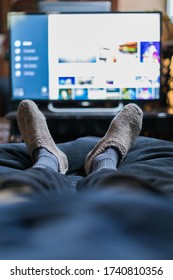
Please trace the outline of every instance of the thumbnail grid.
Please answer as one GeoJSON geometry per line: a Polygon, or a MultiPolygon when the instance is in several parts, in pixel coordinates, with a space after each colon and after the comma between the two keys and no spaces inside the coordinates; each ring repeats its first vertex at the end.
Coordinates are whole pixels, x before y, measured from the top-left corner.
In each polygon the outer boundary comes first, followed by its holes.
{"type": "Polygon", "coordinates": [[[58,76],[58,86],[57,99],[62,100],[101,100],[108,99],[112,100],[116,99],[133,100],[137,99],[141,100],[150,99],[155,99],[159,98],[160,72],[160,42],[126,42],[117,46],[114,51],[107,47],[100,47],[97,53],[87,57],[81,55],[74,57],[65,56],[58,58],[58,63],[72,63],[76,64],[87,63],[117,63],[117,65],[122,62],[121,67],[124,66],[132,67],[132,62],[134,61],[138,62],[138,70],[134,70],[134,76],[133,87],[117,87],[116,76],[114,81],[112,77],[113,73],[111,73],[111,78],[105,78],[103,82],[104,86],[98,87],[96,80],[96,75],[80,76],[58,76]],[[141,72],[141,76],[139,71],[144,65],[148,65],[149,68],[153,67],[153,71],[152,75],[148,70],[149,75],[142,74],[142,69],[141,72]]]}

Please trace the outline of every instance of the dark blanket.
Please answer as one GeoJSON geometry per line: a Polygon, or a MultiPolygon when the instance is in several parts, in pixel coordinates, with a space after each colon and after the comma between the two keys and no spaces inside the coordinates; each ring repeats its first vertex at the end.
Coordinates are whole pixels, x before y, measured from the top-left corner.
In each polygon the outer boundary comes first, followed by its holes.
{"type": "MultiPolygon", "coordinates": [[[[135,176],[150,184],[156,192],[145,189],[137,189],[129,184],[129,188],[123,189],[118,188],[78,193],[72,192],[47,201],[39,199],[11,204],[1,202],[0,209],[0,259],[173,259],[173,153],[173,143],[139,136],[135,144],[119,167],[120,174],[135,176]]],[[[67,175],[71,177],[72,187],[75,191],[75,184],[84,176],[83,163],[86,155],[97,142],[99,138],[86,137],[74,141],[57,145],[68,155],[69,169],[67,175]]],[[[30,167],[32,163],[24,144],[5,144],[0,146],[0,174],[2,178],[13,171],[18,172],[30,167]]]]}

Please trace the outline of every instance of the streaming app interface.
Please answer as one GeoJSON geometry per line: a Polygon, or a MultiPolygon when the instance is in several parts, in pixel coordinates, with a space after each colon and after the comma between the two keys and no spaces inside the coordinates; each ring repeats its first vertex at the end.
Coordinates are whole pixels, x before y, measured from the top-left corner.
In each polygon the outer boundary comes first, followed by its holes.
{"type": "Polygon", "coordinates": [[[90,13],[88,14],[51,14],[47,15],[41,14],[37,15],[19,14],[10,15],[11,70],[12,84],[12,98],[18,100],[26,98],[38,100],[120,100],[139,100],[159,99],[160,79],[160,13],[90,13]]]}

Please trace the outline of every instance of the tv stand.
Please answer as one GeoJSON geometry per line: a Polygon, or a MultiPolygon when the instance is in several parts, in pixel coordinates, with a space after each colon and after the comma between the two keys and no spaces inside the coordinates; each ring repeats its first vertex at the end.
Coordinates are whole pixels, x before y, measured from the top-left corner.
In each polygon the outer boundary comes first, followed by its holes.
{"type": "MultiPolygon", "coordinates": [[[[73,140],[77,138],[92,135],[92,136],[103,137],[109,126],[115,114],[98,114],[92,115],[92,113],[81,114],[75,113],[71,114],[65,113],[55,113],[51,112],[46,109],[46,111],[43,111],[47,120],[48,126],[52,136],[54,140],[58,143],[69,141],[73,140]]],[[[164,108],[156,108],[150,111],[144,111],[144,116],[142,130],[140,135],[161,139],[168,140],[172,141],[173,137],[173,111],[169,110],[172,108],[162,107],[164,108]]],[[[9,120],[10,124],[9,142],[19,142],[22,140],[17,123],[16,115],[17,111],[10,111],[6,116],[7,120],[9,120]]]]}
{"type": "Polygon", "coordinates": [[[124,106],[122,102],[119,102],[117,107],[113,107],[109,108],[105,107],[86,107],[66,108],[67,107],[63,108],[55,107],[53,103],[49,103],[47,109],[48,107],[48,111],[56,113],[66,114],[75,115],[77,114],[82,115],[88,115],[86,114],[95,115],[105,115],[103,114],[109,115],[107,114],[113,115],[117,114],[123,107],[124,106]]]}

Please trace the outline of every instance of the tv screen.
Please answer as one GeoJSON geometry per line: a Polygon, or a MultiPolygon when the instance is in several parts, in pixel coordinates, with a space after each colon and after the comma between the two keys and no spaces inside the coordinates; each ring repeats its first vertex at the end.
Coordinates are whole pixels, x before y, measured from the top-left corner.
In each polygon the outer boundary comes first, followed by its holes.
{"type": "Polygon", "coordinates": [[[9,13],[10,38],[11,74],[11,100],[16,101],[24,99],[29,99],[43,101],[54,101],[65,104],[74,104],[80,101],[97,102],[101,101],[150,100],[158,100],[160,89],[160,61],[161,15],[159,12],[114,12],[110,13],[89,13],[41,14],[9,13]]]}

